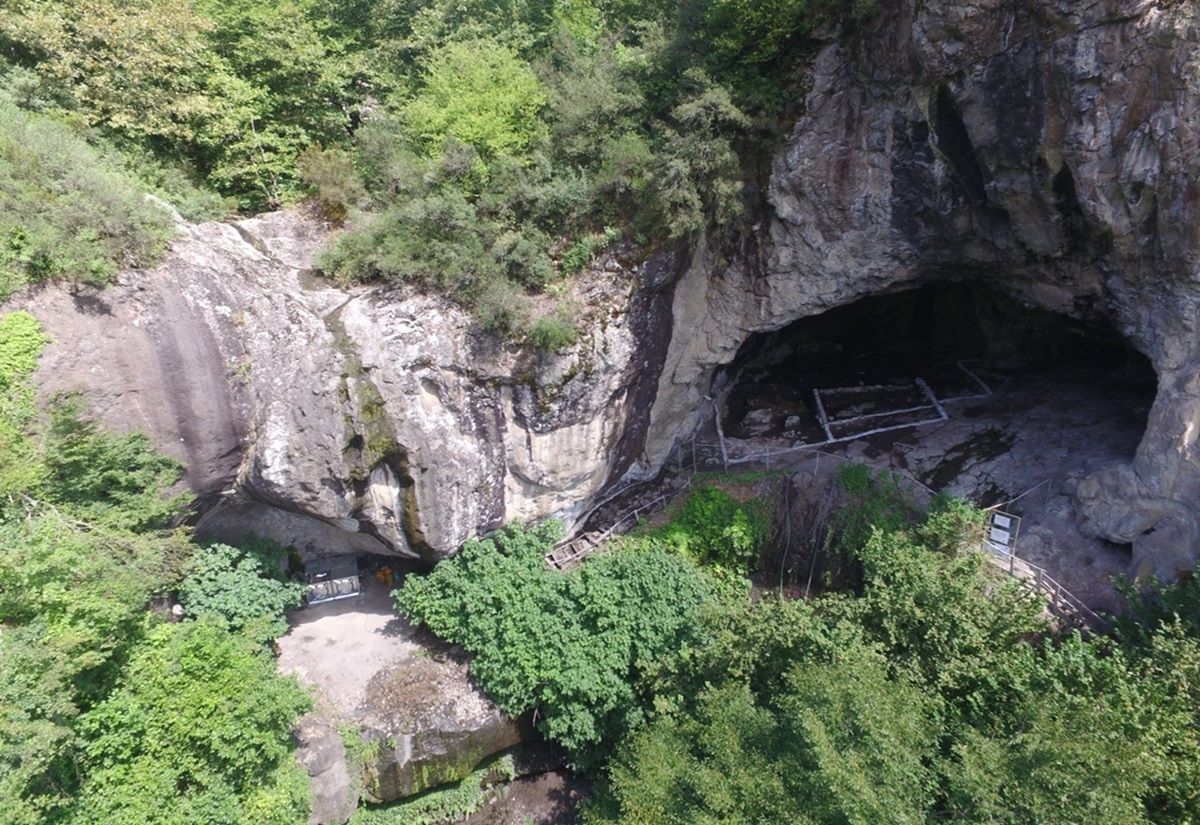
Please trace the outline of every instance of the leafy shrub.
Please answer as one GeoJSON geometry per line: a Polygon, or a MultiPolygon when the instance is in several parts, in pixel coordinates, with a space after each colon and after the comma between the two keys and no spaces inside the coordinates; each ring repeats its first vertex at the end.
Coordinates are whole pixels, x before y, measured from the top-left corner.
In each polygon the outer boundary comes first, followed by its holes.
{"type": "Polygon", "coordinates": [[[251,639],[228,633],[220,623],[201,621],[157,627],[134,653],[115,692],[81,720],[88,772],[71,822],[147,825],[185,822],[216,825],[251,821],[268,825],[292,825],[308,816],[307,777],[291,755],[291,725],[310,703],[294,679],[277,675],[273,659],[251,639]]]}
{"type": "Polygon", "coordinates": [[[556,351],[574,344],[578,337],[578,330],[574,321],[566,312],[560,309],[542,316],[535,320],[529,332],[529,341],[536,348],[543,351],[556,351]]]}
{"type": "Polygon", "coordinates": [[[746,575],[755,563],[770,532],[769,510],[763,501],[738,502],[724,491],[714,486],[705,485],[699,487],[690,494],[679,511],[666,526],[643,533],[643,540],[684,555],[700,563],[713,566],[724,574],[746,575]]]}
{"type": "Polygon", "coordinates": [[[450,42],[433,52],[425,65],[423,89],[403,107],[403,114],[413,138],[431,154],[440,152],[449,138],[473,147],[484,162],[496,157],[523,158],[547,133],[539,115],[547,100],[546,92],[537,77],[513,50],[493,40],[480,39],[466,42],[450,42]]]}
{"type": "Polygon", "coordinates": [[[363,201],[366,193],[358,177],[353,157],[349,152],[336,148],[321,149],[315,145],[308,148],[297,157],[297,170],[302,181],[315,190],[315,200],[329,220],[340,224],[348,216],[350,209],[363,201]]]}
{"type": "Polygon", "coordinates": [[[185,502],[185,497],[166,497],[166,491],[181,478],[182,464],[154,451],[146,437],[139,433],[115,436],[101,430],[96,424],[81,417],[79,399],[60,398],[51,411],[51,423],[45,460],[49,473],[44,485],[44,494],[56,502],[70,506],[82,518],[91,522],[135,530],[162,528],[180,513],[185,502]]]}
{"type": "Polygon", "coordinates": [[[286,632],[285,611],[300,605],[304,591],[304,585],[288,581],[282,576],[280,564],[286,557],[287,549],[265,540],[249,537],[241,548],[218,543],[198,547],[193,559],[191,572],[179,587],[179,597],[188,618],[217,621],[235,633],[253,625],[255,635],[264,639],[276,638],[286,632]]]}
{"type": "Polygon", "coordinates": [[[662,656],[675,645],[695,609],[713,594],[711,583],[687,561],[666,552],[614,552],[592,559],[566,575],[549,570],[543,558],[561,529],[552,524],[533,528],[508,527],[489,540],[467,542],[460,551],[424,578],[410,577],[396,595],[398,608],[441,637],[461,645],[474,655],[470,670],[481,686],[505,712],[516,715],[535,707],[544,733],[584,758],[611,744],[636,725],[642,713],[635,687],[638,668],[662,656]]]}
{"type": "Polygon", "coordinates": [[[41,476],[43,470],[36,446],[25,434],[35,415],[34,394],[30,381],[43,348],[48,341],[36,319],[27,312],[19,311],[0,316],[0,511],[7,498],[32,487],[41,476]]]}
{"type": "Polygon", "coordinates": [[[733,684],[703,689],[695,700],[695,713],[659,719],[624,743],[610,770],[611,785],[589,812],[588,823],[620,822],[677,825],[709,821],[816,823],[921,823],[932,791],[925,761],[933,756],[935,742],[930,699],[913,686],[890,678],[882,658],[868,650],[852,650],[838,663],[793,668],[782,691],[774,697],[757,697],[744,685],[733,684]]]}
{"type": "Polygon", "coordinates": [[[19,110],[11,101],[0,97],[0,301],[23,284],[65,279],[95,284],[106,284],[120,266],[146,265],[161,251],[174,229],[168,212],[146,201],[130,179],[106,163],[97,151],[67,127],[46,117],[19,110]]]}

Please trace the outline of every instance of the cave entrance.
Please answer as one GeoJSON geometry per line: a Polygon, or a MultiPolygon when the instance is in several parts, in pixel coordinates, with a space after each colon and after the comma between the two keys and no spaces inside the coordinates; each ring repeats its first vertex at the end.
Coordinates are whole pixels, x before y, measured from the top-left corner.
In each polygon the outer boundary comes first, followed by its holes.
{"type": "Polygon", "coordinates": [[[1031,307],[990,288],[960,283],[938,283],[907,291],[874,296],[749,338],[731,363],[715,375],[712,390],[717,412],[694,440],[694,465],[704,469],[790,469],[792,526],[820,510],[835,468],[846,459],[900,472],[932,490],[946,491],[985,507],[996,506],[1023,519],[1016,555],[1043,568],[1089,606],[1113,609],[1118,605],[1111,578],[1128,570],[1129,549],[1081,533],[1072,496],[1073,481],[1110,464],[1131,459],[1143,435],[1156,389],[1156,376],[1149,362],[1109,325],[1085,323],[1031,307]]]}
{"type": "Polygon", "coordinates": [[[722,401],[719,412],[722,432],[735,445],[826,445],[903,432],[960,417],[978,416],[989,409],[1002,417],[1003,409],[1023,400],[1013,395],[1024,389],[1035,403],[1040,392],[1050,400],[1076,397],[1079,402],[1098,411],[1116,406],[1114,426],[1128,437],[1115,439],[1133,450],[1141,434],[1155,390],[1155,375],[1148,361],[1111,328],[1084,324],[1063,316],[1027,307],[989,288],[957,283],[938,283],[907,291],[874,296],[748,339],[732,363],[714,378],[714,395],[722,401]],[[1099,403],[1095,390],[1113,404],[1099,403]]]}

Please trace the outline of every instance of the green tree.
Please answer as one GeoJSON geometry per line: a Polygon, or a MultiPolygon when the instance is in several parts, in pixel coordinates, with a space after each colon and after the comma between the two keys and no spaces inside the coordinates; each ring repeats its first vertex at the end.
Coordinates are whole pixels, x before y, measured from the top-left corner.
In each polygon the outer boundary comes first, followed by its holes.
{"type": "Polygon", "coordinates": [[[840,661],[794,668],[780,694],[760,698],[738,683],[705,689],[696,700],[694,713],[662,717],[633,735],[622,748],[610,769],[610,783],[590,810],[587,822],[656,823],[776,822],[863,825],[924,822],[934,783],[926,762],[934,751],[936,726],[931,702],[916,687],[889,679],[883,658],[868,649],[844,650],[840,661]]]}
{"type": "Polygon", "coordinates": [[[105,285],[121,266],[149,265],[162,250],[174,229],[169,212],[145,200],[129,177],[112,166],[74,131],[49,117],[23,111],[0,92],[0,301],[25,284],[60,279],[105,285]]]}
{"type": "Polygon", "coordinates": [[[423,75],[423,89],[402,108],[411,135],[430,154],[440,152],[448,139],[454,139],[475,148],[484,162],[500,157],[526,158],[533,147],[546,138],[547,132],[540,115],[548,99],[547,93],[535,74],[512,50],[495,41],[481,39],[467,42],[451,42],[430,56],[423,75]]]}
{"type": "Polygon", "coordinates": [[[88,772],[70,822],[140,825],[187,823],[222,825],[251,821],[268,825],[293,825],[308,816],[307,778],[291,754],[290,726],[310,703],[294,680],[277,675],[274,662],[256,641],[227,632],[221,624],[201,621],[154,628],[132,657],[115,692],[81,719],[88,772]]]}
{"type": "Polygon", "coordinates": [[[712,596],[712,585],[689,563],[670,553],[608,553],[565,575],[548,570],[543,557],[557,536],[555,525],[527,529],[509,527],[491,540],[470,542],[426,578],[410,578],[395,595],[400,609],[441,637],[461,645],[474,655],[470,669],[485,691],[507,712],[515,715],[536,707],[545,734],[586,759],[638,724],[642,711],[635,688],[638,669],[664,655],[677,641],[694,609],[712,596]]]}
{"type": "Polygon", "coordinates": [[[755,564],[770,532],[770,520],[765,502],[758,500],[739,502],[716,486],[700,485],[688,496],[679,512],[665,526],[643,533],[641,542],[672,550],[719,571],[723,575],[747,575],[755,564]]]}
{"type": "Polygon", "coordinates": [[[191,570],[179,587],[179,597],[188,618],[218,621],[235,633],[252,626],[254,634],[265,640],[276,638],[286,632],[285,611],[300,605],[304,591],[303,584],[287,581],[281,572],[281,564],[286,558],[287,550],[271,542],[249,537],[241,548],[218,543],[201,546],[193,556],[191,570]]]}
{"type": "Polygon", "coordinates": [[[69,507],[79,517],[91,523],[140,530],[164,527],[181,512],[187,501],[187,496],[166,497],[166,493],[182,476],[182,465],[177,461],[154,451],[146,437],[139,433],[115,436],[101,430],[96,423],[82,418],[79,399],[67,398],[58,401],[51,410],[48,446],[45,460],[48,471],[41,493],[50,500],[69,507]]]}

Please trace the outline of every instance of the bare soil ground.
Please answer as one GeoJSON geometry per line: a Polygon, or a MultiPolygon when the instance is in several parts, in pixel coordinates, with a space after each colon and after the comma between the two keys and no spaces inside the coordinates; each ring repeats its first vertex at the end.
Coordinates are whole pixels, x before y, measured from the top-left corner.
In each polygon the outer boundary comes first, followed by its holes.
{"type": "Polygon", "coordinates": [[[364,699],[367,685],[373,677],[387,666],[409,658],[425,655],[424,636],[396,613],[389,589],[369,575],[360,597],[306,607],[289,615],[290,631],[277,642],[281,672],[295,674],[301,682],[317,689],[319,704],[325,704],[324,710],[343,720],[351,718],[364,699]]]}

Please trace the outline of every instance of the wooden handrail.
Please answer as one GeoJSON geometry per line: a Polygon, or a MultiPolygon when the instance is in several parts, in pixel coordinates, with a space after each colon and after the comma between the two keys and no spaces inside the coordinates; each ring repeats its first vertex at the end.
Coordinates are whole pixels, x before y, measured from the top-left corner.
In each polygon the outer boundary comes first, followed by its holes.
{"type": "MultiPolygon", "coordinates": [[[[990,563],[1045,597],[1054,613],[1061,615],[1068,613],[1064,606],[1090,626],[1106,629],[1110,624],[1041,568],[1011,553],[998,554],[990,550],[985,541],[978,546],[990,563]]],[[[569,567],[612,538],[625,523],[653,510],[684,492],[691,486],[698,471],[697,451],[700,446],[719,446],[703,444],[697,437],[690,440],[692,461],[683,485],[679,489],[662,493],[649,502],[634,504],[602,532],[568,536],[555,546],[545,557],[547,564],[560,570],[569,567]]],[[[843,463],[864,463],[822,451],[813,445],[767,452],[748,457],[722,458],[729,464],[747,463],[762,457],[779,457],[794,452],[807,452],[830,457],[843,463]]],[[[588,518],[620,495],[639,486],[635,483],[621,486],[589,510],[588,518]]],[[[934,492],[926,485],[909,475],[891,468],[875,468],[916,484],[930,493],[934,492]]],[[[686,441],[679,448],[682,456],[689,452],[686,441]]],[[[684,469],[681,457],[680,470],[684,469]]]]}

